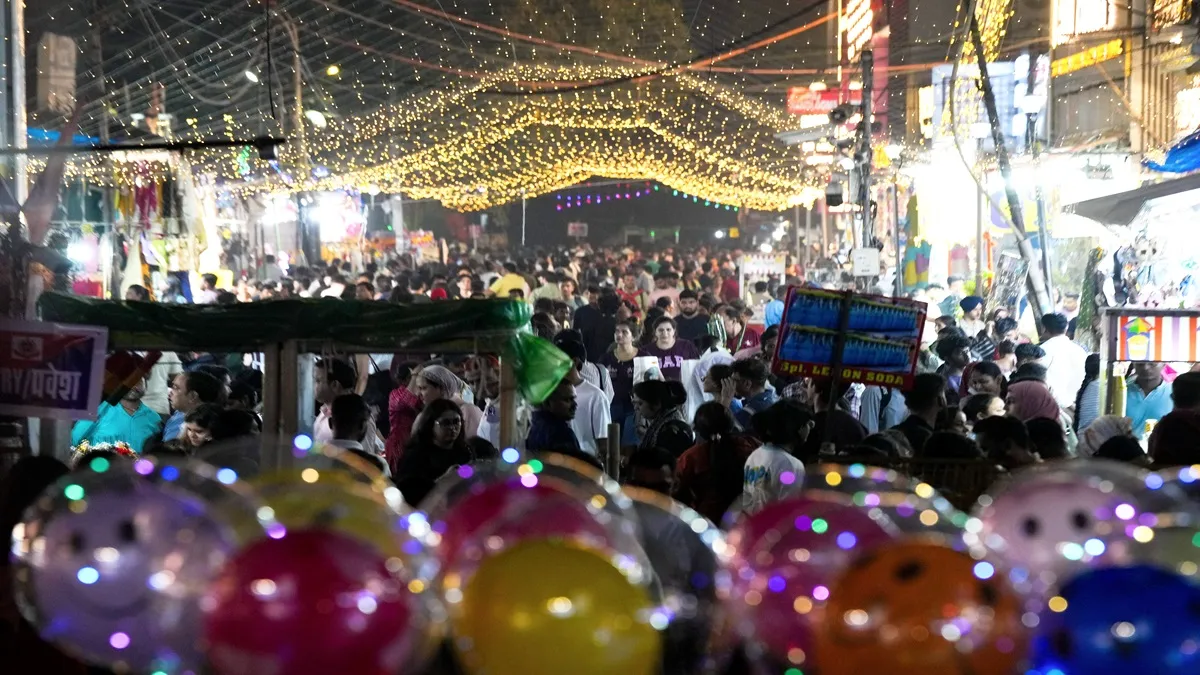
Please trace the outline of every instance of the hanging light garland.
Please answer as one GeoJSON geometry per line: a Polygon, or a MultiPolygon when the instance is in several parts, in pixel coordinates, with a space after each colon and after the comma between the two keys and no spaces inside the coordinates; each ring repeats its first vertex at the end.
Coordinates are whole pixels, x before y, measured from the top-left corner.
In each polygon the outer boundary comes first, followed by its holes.
{"type": "MultiPolygon", "coordinates": [[[[631,200],[667,193],[660,185],[647,182],[640,185],[622,184],[618,183],[615,189],[605,191],[604,187],[612,187],[611,185],[592,188],[586,184],[578,189],[572,189],[555,195],[557,212],[567,209],[596,206],[631,200]]],[[[709,207],[737,212],[740,208],[734,205],[717,203],[710,200],[700,200],[699,196],[682,193],[676,189],[671,189],[670,196],[676,197],[709,207]]]]}

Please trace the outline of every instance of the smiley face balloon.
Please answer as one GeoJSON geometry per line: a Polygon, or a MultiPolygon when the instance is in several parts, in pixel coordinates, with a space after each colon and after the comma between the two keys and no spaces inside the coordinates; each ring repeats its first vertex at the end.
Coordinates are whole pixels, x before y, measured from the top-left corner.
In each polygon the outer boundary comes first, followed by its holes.
{"type": "Polygon", "coordinates": [[[845,572],[832,589],[827,607],[817,627],[816,666],[823,675],[860,675],[866,673],[887,673],[891,675],[1012,675],[1023,659],[1027,648],[1026,630],[1020,621],[1022,609],[1020,599],[990,563],[937,544],[917,541],[889,544],[863,556],[845,572]]]}
{"type": "Polygon", "coordinates": [[[1119,463],[1101,460],[1080,460],[1042,464],[1019,471],[980,498],[975,511],[979,524],[977,531],[979,543],[995,551],[1007,563],[1012,580],[1038,597],[1065,583],[1073,575],[1099,564],[1127,564],[1120,542],[1133,534],[1136,528],[1155,524],[1158,514],[1187,506],[1186,496],[1154,474],[1119,463]]]}
{"type": "Polygon", "coordinates": [[[171,673],[194,673],[202,662],[198,641],[200,621],[198,598],[237,544],[237,534],[215,515],[245,497],[245,507],[254,513],[253,502],[243,493],[217,507],[207,499],[212,492],[232,491],[238,477],[227,470],[218,478],[206,467],[157,463],[152,459],[116,463],[99,457],[49,488],[14,530],[15,576],[18,603],[27,619],[37,627],[42,637],[84,660],[122,670],[171,673]]]}

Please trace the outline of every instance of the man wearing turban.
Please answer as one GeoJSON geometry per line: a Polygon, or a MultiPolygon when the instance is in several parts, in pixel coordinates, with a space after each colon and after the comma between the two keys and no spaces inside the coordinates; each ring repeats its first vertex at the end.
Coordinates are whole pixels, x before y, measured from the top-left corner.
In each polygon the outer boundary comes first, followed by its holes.
{"type": "Polygon", "coordinates": [[[986,329],[986,324],[982,318],[984,310],[984,301],[981,297],[972,295],[962,299],[959,304],[963,312],[963,316],[958,323],[968,337],[974,339],[978,334],[986,329]]]}

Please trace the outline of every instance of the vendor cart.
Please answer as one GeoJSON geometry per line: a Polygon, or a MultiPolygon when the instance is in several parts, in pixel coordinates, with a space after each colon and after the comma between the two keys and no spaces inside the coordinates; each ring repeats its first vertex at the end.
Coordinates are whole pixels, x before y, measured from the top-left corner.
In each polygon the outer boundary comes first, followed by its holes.
{"type": "Polygon", "coordinates": [[[1107,414],[1124,414],[1124,368],[1119,366],[1137,362],[1160,362],[1189,367],[1200,361],[1200,310],[1123,307],[1101,309],[1101,370],[1105,384],[1102,388],[1102,409],[1107,414]]]}
{"type": "MultiPolygon", "coordinates": [[[[312,377],[302,375],[302,364],[311,362],[312,356],[394,353],[454,355],[489,354],[499,357],[501,371],[499,402],[501,447],[516,446],[518,439],[514,422],[518,395],[538,399],[549,381],[557,382],[570,366],[552,358],[529,359],[531,335],[522,329],[529,324],[528,305],[507,300],[471,300],[409,305],[329,299],[285,300],[217,306],[106,301],[48,292],[39,301],[43,320],[107,327],[109,350],[227,353],[261,353],[263,366],[263,433],[289,439],[303,430],[304,409],[312,403],[312,377]]],[[[291,461],[290,454],[268,444],[261,459],[263,468],[284,466],[291,461]]]]}

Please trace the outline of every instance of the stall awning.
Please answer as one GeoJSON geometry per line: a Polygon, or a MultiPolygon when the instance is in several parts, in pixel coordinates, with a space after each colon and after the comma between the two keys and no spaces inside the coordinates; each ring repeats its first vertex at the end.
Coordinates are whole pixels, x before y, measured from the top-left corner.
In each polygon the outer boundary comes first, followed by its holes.
{"type": "MultiPolygon", "coordinates": [[[[1085,217],[1107,225],[1115,225],[1128,226],[1140,215],[1149,203],[1164,198],[1200,189],[1200,173],[1144,186],[1136,189],[1066,205],[1063,211],[1085,217]]],[[[1188,196],[1200,203],[1200,193],[1188,196]]]]}

